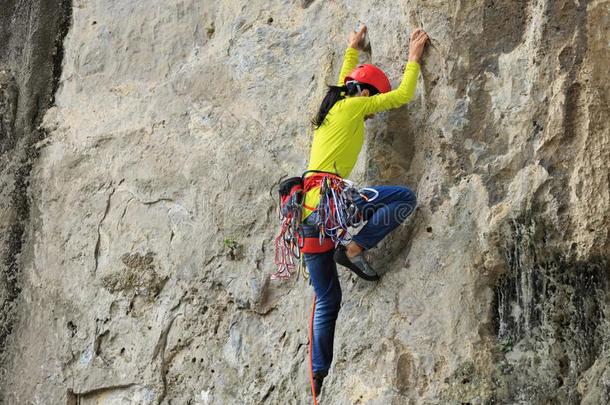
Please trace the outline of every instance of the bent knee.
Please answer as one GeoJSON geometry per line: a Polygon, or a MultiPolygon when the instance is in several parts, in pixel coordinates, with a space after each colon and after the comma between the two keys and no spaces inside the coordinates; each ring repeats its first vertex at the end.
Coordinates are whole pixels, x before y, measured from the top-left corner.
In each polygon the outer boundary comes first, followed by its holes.
{"type": "Polygon", "coordinates": [[[415,207],[417,203],[417,199],[415,193],[410,189],[406,187],[402,187],[402,188],[400,195],[400,200],[406,204],[410,205],[414,208],[415,207]]]}
{"type": "Polygon", "coordinates": [[[408,188],[405,187],[401,192],[401,196],[399,206],[397,212],[397,219],[401,222],[405,221],[409,215],[413,212],[417,204],[417,200],[414,192],[408,188]]]}

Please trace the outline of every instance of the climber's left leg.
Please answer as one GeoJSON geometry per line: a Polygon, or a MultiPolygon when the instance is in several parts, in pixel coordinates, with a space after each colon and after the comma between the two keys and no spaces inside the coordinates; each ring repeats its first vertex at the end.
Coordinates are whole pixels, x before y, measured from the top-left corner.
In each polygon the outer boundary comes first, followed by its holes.
{"type": "Polygon", "coordinates": [[[347,246],[338,246],[334,255],[335,262],[344,266],[363,279],[370,281],[380,280],[378,274],[365,258],[362,251],[372,248],[411,214],[416,206],[416,198],[414,193],[406,187],[390,186],[369,187],[375,191],[365,191],[367,198],[357,197],[355,202],[367,223],[347,246]]]}
{"type": "MultiPolygon", "coordinates": [[[[367,250],[372,248],[406,219],[413,211],[416,206],[416,196],[409,188],[398,186],[375,186],[369,188],[374,190],[379,194],[370,202],[359,196],[354,200],[367,223],[352,240],[363,249],[367,250]]],[[[367,197],[373,197],[374,193],[370,192],[366,192],[367,197]]]]}

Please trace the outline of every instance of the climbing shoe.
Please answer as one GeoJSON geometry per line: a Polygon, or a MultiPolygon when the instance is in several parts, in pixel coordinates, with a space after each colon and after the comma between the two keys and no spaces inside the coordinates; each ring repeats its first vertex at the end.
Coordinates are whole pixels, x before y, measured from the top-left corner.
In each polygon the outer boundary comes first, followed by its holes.
{"type": "Polygon", "coordinates": [[[381,279],[375,271],[365,259],[363,253],[361,253],[351,258],[350,259],[347,255],[345,246],[338,246],[335,251],[334,256],[334,261],[352,271],[358,276],[369,281],[376,281],[381,279]]]}
{"type": "Polygon", "coordinates": [[[314,386],[314,390],[316,398],[319,396],[322,387],[323,381],[327,374],[315,372],[313,378],[314,386]]]}

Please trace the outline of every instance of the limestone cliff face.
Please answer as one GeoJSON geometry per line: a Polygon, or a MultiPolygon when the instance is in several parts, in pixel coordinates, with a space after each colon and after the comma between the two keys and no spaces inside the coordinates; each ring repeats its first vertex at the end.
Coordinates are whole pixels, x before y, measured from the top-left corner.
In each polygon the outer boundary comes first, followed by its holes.
{"type": "MultiPolygon", "coordinates": [[[[75,0],[71,6],[71,27],[63,43],[63,64],[52,107],[46,111],[30,172],[25,173],[28,198],[24,216],[2,216],[2,224],[19,223],[19,251],[4,261],[3,275],[12,267],[19,287],[9,298],[14,321],[5,340],[0,399],[7,403],[73,404],[156,403],[173,404],[310,403],[307,379],[307,324],[312,291],[302,276],[287,282],[270,282],[276,226],[275,186],[283,176],[298,174],[306,165],[311,132],[309,121],[328,84],[336,80],[347,33],[363,21],[369,26],[372,54],[361,55],[399,79],[406,59],[409,31],[421,25],[431,36],[415,98],[407,107],[377,116],[367,124],[368,139],[353,179],[362,184],[405,184],[417,191],[420,206],[411,219],[372,254],[384,277],[373,285],[342,271],[343,303],[337,327],[334,363],[320,403],[338,404],[471,403],[607,403],[610,399],[610,269],[610,176],[609,2],[572,0],[440,2],[420,1],[247,1],[75,0]]],[[[12,149],[3,147],[3,159],[11,158],[12,149]]],[[[2,86],[2,104],[11,98],[2,86]]],[[[62,2],[40,2],[61,9],[62,2]]]]}
{"type": "Polygon", "coordinates": [[[70,25],[71,2],[67,0],[39,1],[26,2],[5,0],[0,8],[0,363],[4,364],[12,350],[7,348],[7,342],[19,317],[19,299],[22,288],[23,267],[32,259],[26,254],[28,241],[32,240],[27,231],[32,216],[28,190],[30,173],[39,153],[34,145],[46,136],[45,128],[39,128],[45,112],[54,102],[54,96],[59,84],[63,55],[63,41],[70,25]]]}

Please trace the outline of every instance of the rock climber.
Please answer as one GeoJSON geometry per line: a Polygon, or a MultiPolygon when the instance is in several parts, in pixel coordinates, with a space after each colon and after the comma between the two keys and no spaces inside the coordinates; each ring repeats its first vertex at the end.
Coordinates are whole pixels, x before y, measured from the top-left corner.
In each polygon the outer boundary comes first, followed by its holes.
{"type": "MultiPolygon", "coordinates": [[[[402,80],[398,88],[392,90],[390,82],[382,70],[371,64],[358,65],[358,52],[364,45],[367,28],[363,25],[359,31],[350,33],[337,86],[330,86],[314,119],[314,132],[307,174],[313,175],[316,171],[334,173],[345,179],[349,176],[356,162],[364,140],[365,120],[378,112],[400,107],[410,101],[414,93],[420,68],[420,61],[429,36],[421,29],[415,29],[410,36],[409,55],[402,80]]],[[[371,249],[410,215],[416,206],[416,196],[409,188],[400,186],[375,186],[367,188],[368,192],[375,194],[374,198],[356,197],[355,203],[366,223],[345,247],[341,245],[324,253],[304,253],[304,260],[309,273],[316,297],[312,323],[312,366],[314,395],[318,396],[332,362],[335,325],[340,307],[342,294],[335,264],[343,265],[363,279],[374,281],[380,279],[377,273],[364,257],[364,251],[371,249]]],[[[316,187],[306,193],[303,205],[303,227],[311,226],[316,223],[316,208],[320,200],[320,188],[316,187]]]]}

